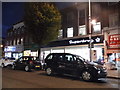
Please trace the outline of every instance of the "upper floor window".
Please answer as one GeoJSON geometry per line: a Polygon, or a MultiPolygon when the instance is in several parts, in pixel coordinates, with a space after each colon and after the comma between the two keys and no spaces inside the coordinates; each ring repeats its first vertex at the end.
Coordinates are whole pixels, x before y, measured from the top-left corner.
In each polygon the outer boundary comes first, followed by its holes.
{"type": "Polygon", "coordinates": [[[113,27],[118,26],[119,21],[119,17],[118,13],[114,13],[114,14],[109,15],[109,27],[113,27]]]}
{"type": "Polygon", "coordinates": [[[17,45],[19,45],[19,41],[20,42],[18,37],[17,41],[17,45]]]}
{"type": "Polygon", "coordinates": [[[21,38],[20,43],[21,44],[23,44],[23,38],[21,38]]]}
{"type": "Polygon", "coordinates": [[[24,26],[21,27],[21,31],[23,34],[24,30],[24,26]]]}
{"type": "Polygon", "coordinates": [[[14,40],[14,45],[16,45],[16,40],[14,40]]]}
{"type": "Polygon", "coordinates": [[[9,38],[10,34],[8,31],[8,36],[9,38]]]}
{"type": "Polygon", "coordinates": [[[86,35],[86,25],[82,25],[80,26],[79,27],[79,35],[86,35]]]}
{"type": "Polygon", "coordinates": [[[85,18],[85,10],[83,9],[84,10],[79,10],[79,18],[82,19],[80,18],[85,18]]]}
{"type": "Polygon", "coordinates": [[[69,28],[67,28],[67,37],[73,37],[73,27],[69,28]]]}
{"type": "Polygon", "coordinates": [[[101,32],[101,22],[97,22],[96,24],[93,24],[93,32],[101,32]]]}
{"type": "Polygon", "coordinates": [[[73,22],[74,18],[74,16],[73,12],[69,12],[67,15],[67,22],[68,24],[72,22],[73,22]]]}
{"type": "Polygon", "coordinates": [[[58,40],[59,39],[63,37],[63,30],[61,30],[63,29],[59,30],[58,36],[58,40]]]}

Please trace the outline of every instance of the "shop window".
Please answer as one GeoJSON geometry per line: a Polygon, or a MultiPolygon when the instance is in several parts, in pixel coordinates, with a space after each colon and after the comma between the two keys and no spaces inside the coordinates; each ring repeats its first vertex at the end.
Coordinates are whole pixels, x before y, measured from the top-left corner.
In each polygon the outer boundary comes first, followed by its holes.
{"type": "Polygon", "coordinates": [[[101,22],[97,22],[96,24],[93,24],[93,32],[101,32],[101,22]]]}
{"type": "Polygon", "coordinates": [[[63,30],[61,30],[63,29],[59,30],[58,37],[58,39],[61,39],[63,36],[63,30]]]}
{"type": "Polygon", "coordinates": [[[67,28],[67,37],[73,37],[73,27],[69,28],[67,28]]]}
{"type": "Polygon", "coordinates": [[[86,25],[82,25],[80,26],[79,27],[79,35],[86,35],[86,25]]]}

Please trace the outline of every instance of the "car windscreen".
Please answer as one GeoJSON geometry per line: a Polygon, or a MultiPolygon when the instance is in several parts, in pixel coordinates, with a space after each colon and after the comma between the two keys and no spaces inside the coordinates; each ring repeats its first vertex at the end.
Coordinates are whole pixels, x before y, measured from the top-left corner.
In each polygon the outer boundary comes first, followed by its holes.
{"type": "Polygon", "coordinates": [[[80,56],[76,56],[79,60],[86,61],[86,59],[84,59],[84,58],[80,56]]]}

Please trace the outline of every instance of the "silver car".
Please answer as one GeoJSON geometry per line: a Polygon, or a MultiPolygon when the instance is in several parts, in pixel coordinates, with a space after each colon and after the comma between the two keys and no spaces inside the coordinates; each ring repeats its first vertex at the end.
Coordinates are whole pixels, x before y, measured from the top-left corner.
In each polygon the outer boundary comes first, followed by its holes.
{"type": "Polygon", "coordinates": [[[3,68],[7,66],[12,66],[14,61],[16,61],[16,59],[14,58],[10,58],[4,57],[0,59],[0,66],[3,68]]]}

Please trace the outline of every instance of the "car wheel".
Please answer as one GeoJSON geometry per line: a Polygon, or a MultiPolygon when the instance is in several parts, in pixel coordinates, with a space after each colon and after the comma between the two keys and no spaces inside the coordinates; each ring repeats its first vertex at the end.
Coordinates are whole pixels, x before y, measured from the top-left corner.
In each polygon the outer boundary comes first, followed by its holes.
{"type": "Polygon", "coordinates": [[[31,71],[30,67],[27,65],[26,64],[25,69],[26,72],[31,71]]]}
{"type": "Polygon", "coordinates": [[[91,81],[92,80],[92,76],[90,72],[86,71],[85,70],[82,74],[82,79],[85,81],[91,81]]]}
{"type": "Polygon", "coordinates": [[[49,76],[53,74],[53,72],[51,68],[50,67],[46,69],[47,76],[48,74],[49,76]]]}
{"type": "Polygon", "coordinates": [[[4,63],[2,63],[1,66],[3,69],[5,67],[4,63]]]}
{"type": "Polygon", "coordinates": [[[15,70],[16,69],[15,65],[12,65],[12,69],[15,70]]]}

